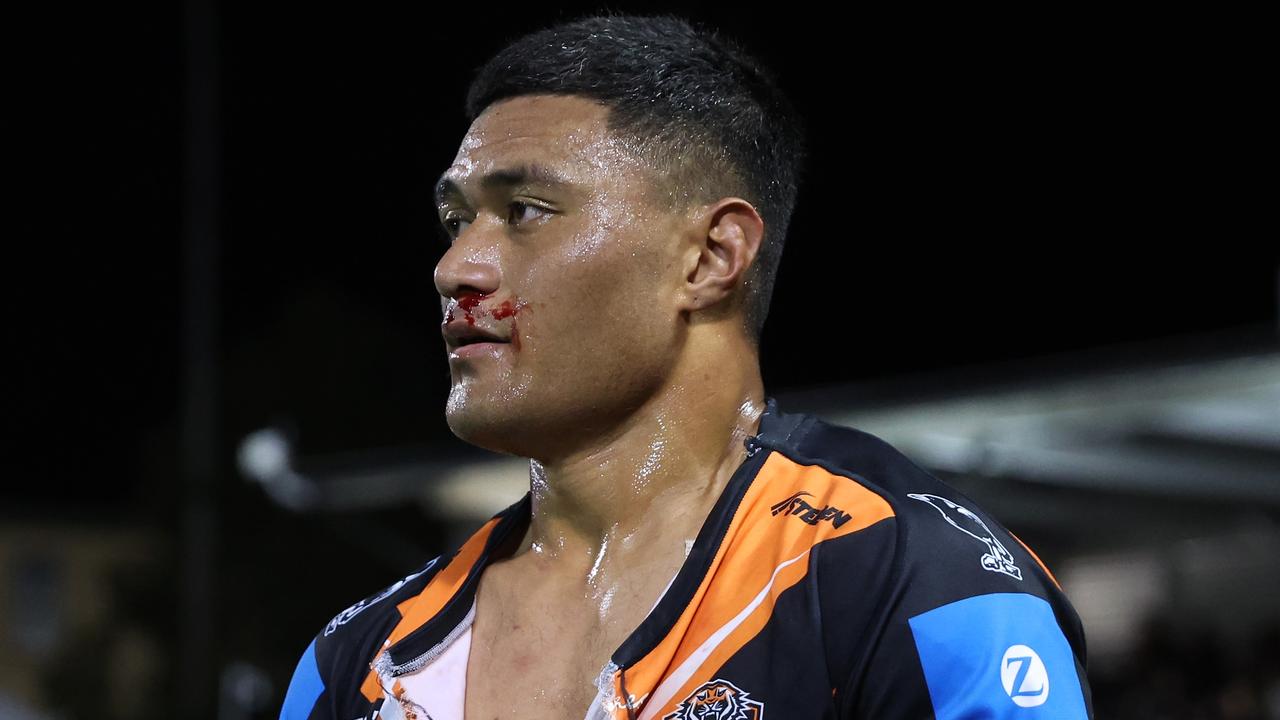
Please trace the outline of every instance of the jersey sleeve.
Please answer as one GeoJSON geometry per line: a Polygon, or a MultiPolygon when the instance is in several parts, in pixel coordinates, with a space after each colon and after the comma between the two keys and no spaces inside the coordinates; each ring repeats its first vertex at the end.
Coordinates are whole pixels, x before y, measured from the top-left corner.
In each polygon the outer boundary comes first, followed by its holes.
{"type": "Polygon", "coordinates": [[[284,698],[279,716],[280,720],[348,720],[368,715],[373,701],[365,694],[365,684],[370,675],[369,663],[400,619],[399,604],[416,595],[443,564],[444,556],[437,556],[408,575],[355,603],[334,616],[312,639],[298,660],[284,698]]]}
{"type": "Polygon", "coordinates": [[[327,688],[325,679],[322,677],[316,655],[316,646],[319,636],[312,640],[303,652],[296,666],[287,690],[279,716],[280,720],[332,720],[334,716],[330,706],[321,700],[327,688]]]}
{"type": "Polygon", "coordinates": [[[1085,669],[1085,644],[1081,622],[1051,574],[1021,542],[963,496],[935,494],[911,494],[898,502],[901,556],[895,559],[895,572],[880,610],[880,629],[854,675],[848,678],[840,718],[867,720],[990,718],[994,720],[1093,720],[1093,710],[1085,669]]]}

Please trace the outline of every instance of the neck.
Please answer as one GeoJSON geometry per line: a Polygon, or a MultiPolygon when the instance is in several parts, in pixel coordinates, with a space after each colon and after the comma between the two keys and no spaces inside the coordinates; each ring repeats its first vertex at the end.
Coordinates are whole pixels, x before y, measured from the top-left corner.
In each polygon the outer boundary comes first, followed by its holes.
{"type": "Polygon", "coordinates": [[[765,401],[758,365],[739,361],[735,363],[720,357],[701,363],[694,362],[598,442],[553,461],[531,461],[532,522],[515,556],[528,556],[547,569],[569,576],[585,576],[589,583],[612,567],[627,568],[643,563],[646,557],[684,557],[685,542],[694,538],[713,505],[746,455],[745,438],[757,432],[765,401]]]}

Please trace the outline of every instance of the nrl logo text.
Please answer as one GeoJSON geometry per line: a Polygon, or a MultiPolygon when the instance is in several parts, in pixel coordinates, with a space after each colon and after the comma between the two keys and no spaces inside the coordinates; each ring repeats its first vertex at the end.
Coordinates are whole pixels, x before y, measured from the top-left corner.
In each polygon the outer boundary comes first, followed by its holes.
{"type": "Polygon", "coordinates": [[[407,583],[418,577],[432,568],[440,558],[436,556],[428,564],[419,570],[399,580],[395,583],[372,597],[364,599],[347,608],[330,620],[324,630],[324,636],[328,636],[335,632],[339,626],[344,625],[365,610],[393,594],[407,583]]]}

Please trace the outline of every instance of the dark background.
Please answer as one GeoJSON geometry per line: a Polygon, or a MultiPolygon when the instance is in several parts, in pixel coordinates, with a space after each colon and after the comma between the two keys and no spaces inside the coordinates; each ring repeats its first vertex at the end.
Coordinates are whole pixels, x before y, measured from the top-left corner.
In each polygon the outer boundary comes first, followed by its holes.
{"type": "MultiPolygon", "coordinates": [[[[198,667],[204,687],[163,672],[155,686],[156,708],[201,706],[182,692],[213,693],[218,671],[239,660],[263,669],[278,696],[309,637],[337,611],[404,574],[408,557],[437,553],[444,538],[409,505],[321,518],[292,515],[274,506],[234,469],[234,449],[244,434],[276,422],[294,428],[301,453],[315,456],[393,448],[459,450],[442,417],[448,382],[432,271],[442,251],[428,192],[468,126],[461,107],[471,72],[509,39],[599,5],[373,9],[244,3],[195,5],[53,8],[14,23],[9,174],[17,189],[8,232],[6,347],[16,359],[6,394],[6,454],[0,523],[13,528],[147,529],[152,558],[101,586],[116,599],[110,621],[152,628],[169,666],[198,667]],[[192,518],[207,520],[207,575],[189,575],[192,518]],[[402,551],[380,556],[358,538],[372,525],[398,528],[402,551]],[[201,658],[183,657],[183,628],[195,611],[207,629],[201,658]],[[189,582],[208,582],[208,604],[182,611],[189,582]]],[[[776,72],[808,124],[812,160],[804,179],[763,342],[763,376],[770,392],[1231,329],[1276,330],[1278,255],[1263,192],[1273,196],[1261,49],[1248,18],[1051,13],[1033,16],[829,15],[787,6],[767,12],[629,2],[609,9],[645,12],[676,10],[739,39],[776,72]]],[[[56,708],[94,707],[58,691],[67,673],[50,673],[56,708]]],[[[94,673],[90,642],[77,640],[82,679],[94,673]]]]}

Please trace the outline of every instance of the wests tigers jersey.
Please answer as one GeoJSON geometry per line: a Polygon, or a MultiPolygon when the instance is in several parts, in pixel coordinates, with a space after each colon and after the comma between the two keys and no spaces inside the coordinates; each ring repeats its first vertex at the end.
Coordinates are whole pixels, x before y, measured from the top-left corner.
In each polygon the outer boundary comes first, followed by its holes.
{"type": "MultiPolygon", "coordinates": [[[[1085,670],[1085,639],[1080,620],[1056,581],[1031,550],[973,502],[870,433],[830,423],[805,413],[784,413],[770,397],[756,434],[746,439],[747,453],[705,520],[683,564],[651,610],[592,679],[597,692],[585,720],[683,720],[714,717],[751,720],[972,718],[1081,719],[1094,717],[1085,670]]],[[[511,555],[530,523],[530,494],[488,519],[464,544],[340,613],[318,632],[297,664],[280,716],[289,720],[413,719],[462,720],[467,666],[478,579],[489,563],[511,555]]]]}

